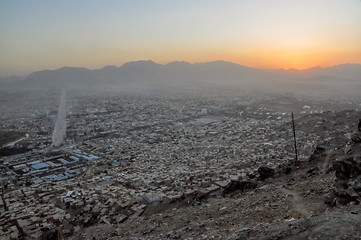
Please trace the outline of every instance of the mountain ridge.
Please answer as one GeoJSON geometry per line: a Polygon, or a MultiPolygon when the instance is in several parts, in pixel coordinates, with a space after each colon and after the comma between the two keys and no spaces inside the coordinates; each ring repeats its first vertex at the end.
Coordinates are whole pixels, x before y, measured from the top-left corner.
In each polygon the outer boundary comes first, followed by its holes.
{"type": "Polygon", "coordinates": [[[224,61],[219,61],[192,63],[181,61],[176,61],[165,64],[160,64],[150,60],[139,60],[125,63],[121,66],[108,65],[98,69],[90,69],[82,67],[64,67],[53,70],[36,71],[21,79],[14,77],[0,81],[0,89],[10,86],[14,89],[37,89],[60,88],[64,87],[81,89],[91,87],[96,90],[106,86],[111,89],[127,88],[148,90],[146,88],[159,89],[172,89],[177,91],[181,89],[218,89],[235,91],[242,90],[284,92],[290,91],[294,92],[311,93],[316,95],[322,92],[326,93],[359,95],[361,91],[361,64],[343,64],[325,68],[317,67],[304,70],[287,70],[259,69],[224,61]]]}
{"type": "MultiPolygon", "coordinates": [[[[62,70],[87,70],[92,71],[107,70],[111,70],[118,69],[129,66],[143,64],[145,67],[145,64],[151,64],[154,66],[165,66],[163,67],[180,65],[187,66],[207,65],[222,64],[230,66],[243,67],[241,68],[260,70],[260,71],[285,72],[302,72],[322,70],[333,69],[348,68],[353,67],[361,69],[361,64],[355,63],[347,63],[334,65],[326,67],[316,66],[301,70],[292,68],[288,69],[282,69],[284,68],[279,69],[257,68],[235,63],[227,61],[220,60],[205,62],[199,62],[191,63],[184,61],[174,61],[164,64],[157,63],[152,60],[139,60],[127,62],[120,66],[112,65],[106,65],[100,68],[91,69],[84,67],[78,67],[64,66],[59,68],[53,69],[46,69],[33,72],[22,78],[26,78],[30,76],[35,73],[55,71],[62,70]]],[[[21,78],[21,77],[14,75],[7,77],[3,77],[0,79],[8,78],[12,77],[21,78]]]]}

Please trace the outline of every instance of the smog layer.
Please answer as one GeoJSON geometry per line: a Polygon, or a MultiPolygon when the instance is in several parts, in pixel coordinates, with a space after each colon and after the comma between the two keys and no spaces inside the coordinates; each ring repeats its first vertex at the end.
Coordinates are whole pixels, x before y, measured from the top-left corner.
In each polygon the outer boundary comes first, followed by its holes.
{"type": "Polygon", "coordinates": [[[65,68],[35,73],[23,79],[3,79],[0,98],[0,164],[1,168],[0,239],[255,239],[360,239],[360,141],[360,99],[359,65],[345,65],[327,69],[316,69],[300,72],[281,71],[274,73],[222,62],[198,64],[177,63],[162,65],[147,61],[131,63],[121,67],[108,67],[98,70],[65,68]],[[295,116],[295,137],[292,128],[291,113],[295,116]],[[298,153],[296,161],[294,136],[298,153]]]}

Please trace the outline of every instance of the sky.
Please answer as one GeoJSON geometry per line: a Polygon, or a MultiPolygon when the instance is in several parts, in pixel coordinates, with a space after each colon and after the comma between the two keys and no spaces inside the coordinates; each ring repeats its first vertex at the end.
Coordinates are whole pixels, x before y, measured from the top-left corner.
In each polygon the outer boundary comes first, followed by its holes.
{"type": "Polygon", "coordinates": [[[120,66],[126,62],[140,60],[151,60],[163,64],[174,61],[203,62],[218,60],[228,61],[251,67],[276,69],[283,68],[304,69],[317,66],[325,67],[345,63],[361,63],[361,0],[199,0],[185,0],[181,1],[161,0],[88,0],[36,1],[0,0],[0,77],[12,75],[22,76],[38,70],[59,68],[64,66],[85,67],[93,69],[109,65],[120,66]]]}

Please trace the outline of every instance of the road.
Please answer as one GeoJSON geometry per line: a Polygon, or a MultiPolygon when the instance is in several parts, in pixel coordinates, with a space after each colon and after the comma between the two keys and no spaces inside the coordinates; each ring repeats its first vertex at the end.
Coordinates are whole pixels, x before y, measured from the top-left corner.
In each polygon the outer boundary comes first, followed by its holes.
{"type": "Polygon", "coordinates": [[[29,134],[26,134],[25,137],[23,137],[21,138],[6,144],[1,147],[8,147],[14,145],[19,142],[29,137],[29,134]]]}

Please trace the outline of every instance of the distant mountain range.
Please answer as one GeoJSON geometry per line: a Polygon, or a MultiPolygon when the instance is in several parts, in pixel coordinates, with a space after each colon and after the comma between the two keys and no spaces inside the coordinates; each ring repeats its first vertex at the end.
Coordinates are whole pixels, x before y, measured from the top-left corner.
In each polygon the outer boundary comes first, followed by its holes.
{"type": "Polygon", "coordinates": [[[34,72],[24,78],[12,77],[0,80],[0,86],[7,87],[13,86],[19,88],[79,87],[79,88],[92,86],[94,88],[101,88],[102,86],[144,88],[150,87],[157,88],[170,88],[175,87],[190,88],[195,87],[200,88],[227,88],[231,89],[238,88],[243,89],[248,88],[253,90],[257,89],[275,91],[308,92],[310,91],[315,93],[325,90],[330,91],[334,94],[340,93],[341,94],[356,94],[358,90],[361,93],[361,64],[344,64],[326,68],[317,67],[304,70],[270,70],[253,68],[240,65],[229,62],[219,61],[192,64],[185,62],[172,62],[164,65],[149,61],[141,61],[129,62],[119,67],[113,66],[106,66],[100,69],[92,70],[84,68],[66,67],[54,70],[46,70],[34,72]]]}

